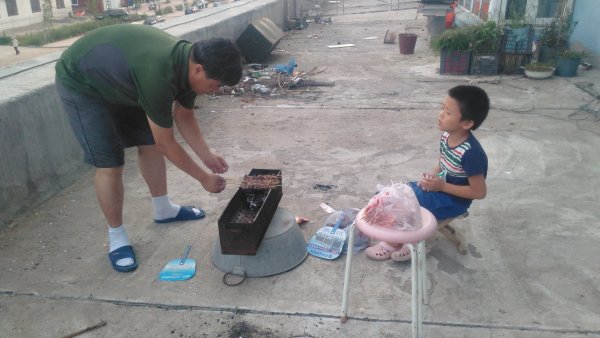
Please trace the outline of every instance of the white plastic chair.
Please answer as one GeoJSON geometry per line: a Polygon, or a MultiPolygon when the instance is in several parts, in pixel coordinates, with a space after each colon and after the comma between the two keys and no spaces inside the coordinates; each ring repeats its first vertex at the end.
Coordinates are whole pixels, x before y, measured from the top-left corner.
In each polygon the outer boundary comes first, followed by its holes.
{"type": "MultiPolygon", "coordinates": [[[[380,240],[392,243],[402,243],[408,245],[411,253],[412,287],[412,336],[415,338],[423,336],[422,328],[423,316],[422,304],[428,304],[428,299],[426,289],[426,259],[425,240],[433,236],[437,229],[437,222],[434,216],[426,208],[421,207],[421,211],[422,227],[416,230],[401,230],[369,224],[362,219],[363,215],[364,209],[358,213],[350,230],[348,248],[353,248],[354,242],[354,231],[357,226],[361,232],[375,240],[380,240]]],[[[342,323],[347,322],[348,299],[352,254],[347,253],[342,303],[342,313],[340,319],[342,323]]]]}

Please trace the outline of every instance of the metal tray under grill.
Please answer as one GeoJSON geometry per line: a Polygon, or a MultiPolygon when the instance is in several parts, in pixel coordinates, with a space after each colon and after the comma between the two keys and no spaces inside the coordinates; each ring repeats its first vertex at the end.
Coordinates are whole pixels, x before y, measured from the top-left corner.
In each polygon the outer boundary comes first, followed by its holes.
{"type": "MultiPolygon", "coordinates": [[[[278,186],[268,190],[261,190],[239,189],[232,198],[221,215],[218,220],[218,225],[221,248],[221,253],[231,255],[256,255],[261,242],[277,208],[282,196],[282,187],[278,186]]],[[[249,174],[250,176],[267,175],[276,175],[281,176],[281,169],[252,169],[249,174]]]]}

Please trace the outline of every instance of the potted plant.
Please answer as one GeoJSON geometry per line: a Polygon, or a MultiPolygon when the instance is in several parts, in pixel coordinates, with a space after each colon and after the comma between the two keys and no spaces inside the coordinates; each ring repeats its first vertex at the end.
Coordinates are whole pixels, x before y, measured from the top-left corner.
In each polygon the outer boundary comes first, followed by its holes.
{"type": "Polygon", "coordinates": [[[537,63],[531,63],[524,66],[525,75],[530,78],[535,79],[545,79],[551,77],[555,71],[555,67],[553,63],[535,62],[537,63]]]}
{"type": "Polygon", "coordinates": [[[555,75],[563,77],[573,77],[577,75],[577,70],[583,56],[585,56],[585,52],[581,51],[575,51],[568,49],[562,49],[556,53],[556,66],[555,75]]]}
{"type": "Polygon", "coordinates": [[[470,57],[472,49],[472,34],[468,27],[465,26],[446,30],[442,34],[431,40],[431,46],[434,51],[440,53],[440,74],[456,74],[454,75],[468,74],[469,70],[470,57]]]}
{"type": "Polygon", "coordinates": [[[539,42],[540,43],[539,60],[542,62],[547,62],[554,59],[556,52],[568,47],[568,40],[578,22],[573,19],[572,11],[569,11],[561,16],[557,10],[557,13],[549,24],[542,29],[539,42]]]}
{"type": "Polygon", "coordinates": [[[500,44],[502,40],[502,31],[499,26],[498,27],[494,21],[489,21],[485,23],[477,25],[469,26],[468,30],[471,37],[471,42],[470,44],[472,51],[469,74],[485,75],[495,75],[498,71],[500,44]]]}

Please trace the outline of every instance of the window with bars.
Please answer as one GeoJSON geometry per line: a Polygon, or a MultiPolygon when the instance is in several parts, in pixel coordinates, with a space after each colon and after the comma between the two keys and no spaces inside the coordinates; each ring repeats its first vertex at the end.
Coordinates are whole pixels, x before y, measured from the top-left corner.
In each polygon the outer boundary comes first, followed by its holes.
{"type": "Polygon", "coordinates": [[[567,4],[567,0],[538,0],[538,4],[536,14],[536,18],[550,18],[554,17],[561,8],[565,8],[567,4]]]}
{"type": "Polygon", "coordinates": [[[526,13],[527,5],[527,0],[508,0],[506,8],[505,19],[509,20],[523,15],[526,13]]]}
{"type": "Polygon", "coordinates": [[[479,17],[485,21],[488,19],[488,14],[489,10],[490,0],[460,0],[459,5],[469,12],[479,17]]]}
{"type": "Polygon", "coordinates": [[[474,0],[465,0],[464,7],[468,10],[470,11],[472,9],[473,1],[474,0]]]}
{"type": "Polygon", "coordinates": [[[64,0],[56,0],[56,5],[57,9],[60,9],[65,8],[64,0]]]}
{"type": "Polygon", "coordinates": [[[8,16],[17,16],[18,14],[18,10],[16,2],[16,0],[5,0],[7,11],[8,16]]]}
{"type": "Polygon", "coordinates": [[[40,0],[30,0],[31,9],[33,13],[41,12],[40,0]]]}
{"type": "Polygon", "coordinates": [[[473,3],[473,5],[471,11],[474,14],[478,16],[480,11],[480,0],[474,0],[473,3]]]}

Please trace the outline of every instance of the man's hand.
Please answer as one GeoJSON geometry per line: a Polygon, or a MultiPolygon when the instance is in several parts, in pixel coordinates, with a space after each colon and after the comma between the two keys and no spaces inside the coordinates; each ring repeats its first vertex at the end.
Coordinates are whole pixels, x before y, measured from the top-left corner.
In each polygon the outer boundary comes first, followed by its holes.
{"type": "Polygon", "coordinates": [[[228,169],[228,165],[226,161],[220,156],[214,153],[210,152],[210,153],[202,158],[203,163],[214,173],[216,174],[220,174],[225,173],[228,169]]]}
{"type": "Polygon", "coordinates": [[[209,192],[215,193],[219,193],[224,190],[226,186],[226,182],[224,178],[218,175],[214,174],[208,174],[207,176],[201,183],[204,189],[209,192]]]}

